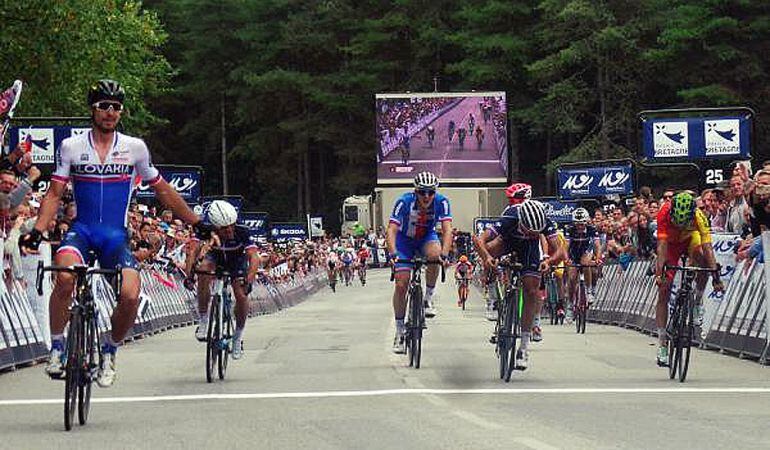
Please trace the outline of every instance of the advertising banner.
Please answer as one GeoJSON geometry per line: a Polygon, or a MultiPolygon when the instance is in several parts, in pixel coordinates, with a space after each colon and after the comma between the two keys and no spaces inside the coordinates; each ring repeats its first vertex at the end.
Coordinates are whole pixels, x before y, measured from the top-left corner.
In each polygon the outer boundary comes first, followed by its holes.
{"type": "Polygon", "coordinates": [[[559,223],[564,223],[571,222],[573,211],[581,205],[574,203],[563,202],[555,199],[538,199],[546,206],[546,216],[552,220],[559,223]]]}
{"type": "Polygon", "coordinates": [[[482,234],[485,230],[494,226],[501,226],[501,221],[499,217],[475,217],[473,223],[474,231],[477,236],[482,234]]]}
{"type": "Polygon", "coordinates": [[[444,183],[506,183],[508,174],[507,108],[505,92],[472,92],[468,93],[423,93],[379,94],[375,95],[376,129],[379,144],[377,151],[377,177],[379,185],[399,185],[410,184],[415,175],[422,171],[432,171],[444,183]]]}
{"type": "MultiPolygon", "coordinates": [[[[739,245],[741,241],[740,235],[723,233],[712,233],[712,244],[716,260],[721,267],[721,271],[720,278],[727,287],[735,271],[736,263],[736,255],[734,251],[739,245]]],[[[724,297],[724,293],[718,293],[713,291],[712,283],[708,282],[705,287],[703,297],[703,305],[705,309],[703,326],[701,330],[710,330],[713,321],[722,302],[724,297]]]]}
{"type": "Polygon", "coordinates": [[[737,159],[745,159],[750,157],[752,119],[750,115],[743,116],[729,116],[686,118],[662,118],[642,120],[642,144],[644,157],[651,159],[669,159],[673,158],[694,159],[706,159],[726,157],[737,159]]]}
{"type": "Polygon", "coordinates": [[[305,223],[272,223],[270,229],[270,235],[272,240],[277,241],[283,241],[293,239],[304,240],[308,237],[305,223]]]}
{"type": "MultiPolygon", "coordinates": [[[[180,195],[188,204],[196,204],[200,203],[202,184],[203,169],[199,166],[156,165],[157,168],[163,177],[180,195]]],[[[136,193],[137,199],[155,199],[155,192],[144,182],[137,187],[136,193]]]]}
{"type": "Polygon", "coordinates": [[[323,226],[323,217],[310,217],[309,222],[310,223],[311,237],[324,237],[325,233],[323,226]]]}
{"type": "Polygon", "coordinates": [[[633,193],[634,187],[634,169],[630,162],[596,167],[557,167],[558,194],[560,199],[573,199],[614,195],[628,195],[633,193]]]}
{"type": "Polygon", "coordinates": [[[82,125],[72,126],[68,125],[60,126],[33,125],[35,126],[19,126],[11,127],[11,131],[9,135],[9,145],[10,149],[15,149],[19,142],[25,141],[28,135],[30,136],[32,159],[34,165],[44,166],[48,165],[53,166],[55,153],[64,139],[89,131],[90,127],[82,125]]]}
{"type": "Polygon", "coordinates": [[[257,242],[261,236],[263,238],[268,236],[269,230],[268,226],[269,214],[265,212],[241,212],[239,215],[239,222],[243,225],[249,228],[252,242],[257,242]]]}

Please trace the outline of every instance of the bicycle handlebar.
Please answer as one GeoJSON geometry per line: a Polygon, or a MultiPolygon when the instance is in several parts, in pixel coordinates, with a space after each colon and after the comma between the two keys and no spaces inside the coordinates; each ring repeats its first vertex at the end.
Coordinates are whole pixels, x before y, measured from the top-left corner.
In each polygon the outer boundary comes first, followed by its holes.
{"type": "Polygon", "coordinates": [[[664,266],[664,271],[673,270],[673,271],[692,272],[699,272],[718,273],[721,269],[721,265],[717,264],[717,267],[713,269],[711,268],[696,267],[690,266],[674,266],[666,264],[664,266]]]}
{"type": "Polygon", "coordinates": [[[42,261],[38,261],[36,285],[38,295],[43,295],[43,277],[45,272],[65,272],[74,274],[80,277],[85,276],[100,275],[113,276],[117,276],[117,286],[116,297],[119,299],[122,285],[122,267],[118,266],[113,269],[108,269],[92,267],[85,265],[57,266],[56,265],[48,266],[44,266],[42,261]]]}
{"type": "Polygon", "coordinates": [[[395,277],[395,264],[400,262],[403,263],[409,263],[421,266],[440,265],[441,267],[441,282],[444,283],[445,281],[445,266],[443,261],[429,261],[421,258],[403,259],[396,258],[392,260],[393,264],[391,267],[391,273],[390,282],[394,281],[395,277]]]}

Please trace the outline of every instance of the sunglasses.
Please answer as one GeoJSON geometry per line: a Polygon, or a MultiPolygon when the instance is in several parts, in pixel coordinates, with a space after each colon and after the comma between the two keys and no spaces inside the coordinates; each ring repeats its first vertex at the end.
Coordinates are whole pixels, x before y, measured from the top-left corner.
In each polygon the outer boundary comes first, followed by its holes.
{"type": "Polygon", "coordinates": [[[673,195],[665,195],[664,194],[663,199],[669,199],[673,198],[673,195]]]}
{"type": "Polygon", "coordinates": [[[417,192],[416,193],[421,196],[431,196],[435,194],[435,190],[420,189],[415,191],[417,192]]]}
{"type": "Polygon", "coordinates": [[[99,110],[103,111],[107,111],[111,109],[117,112],[122,112],[124,106],[120,103],[104,101],[100,101],[93,104],[92,106],[99,110]]]}

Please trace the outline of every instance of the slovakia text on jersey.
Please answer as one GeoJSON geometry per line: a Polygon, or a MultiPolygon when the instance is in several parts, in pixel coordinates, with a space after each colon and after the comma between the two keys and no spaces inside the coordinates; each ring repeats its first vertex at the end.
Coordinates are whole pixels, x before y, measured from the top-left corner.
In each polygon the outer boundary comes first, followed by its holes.
{"type": "Polygon", "coordinates": [[[104,161],[101,161],[93,145],[92,131],[65,139],[56,152],[56,167],[51,180],[66,183],[71,180],[77,209],[76,221],[84,224],[124,228],[127,223],[128,207],[137,176],[152,185],[160,181],[161,177],[157,169],[152,165],[148,149],[143,140],[116,132],[113,144],[104,161]]]}
{"type": "Polygon", "coordinates": [[[449,201],[446,197],[438,193],[435,194],[433,201],[425,211],[420,210],[418,203],[417,195],[413,192],[409,192],[404,194],[396,201],[389,222],[399,225],[399,235],[417,240],[421,240],[430,234],[434,230],[437,223],[452,220],[449,201]]]}

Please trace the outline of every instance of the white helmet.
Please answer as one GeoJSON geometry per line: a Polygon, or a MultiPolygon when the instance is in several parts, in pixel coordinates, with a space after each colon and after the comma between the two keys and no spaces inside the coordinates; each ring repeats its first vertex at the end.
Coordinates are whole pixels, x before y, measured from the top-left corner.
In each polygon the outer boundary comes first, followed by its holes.
{"type": "Polygon", "coordinates": [[[426,171],[418,173],[414,180],[414,185],[416,189],[428,189],[435,190],[439,187],[439,183],[438,179],[432,172],[426,171]]]}
{"type": "Polygon", "coordinates": [[[209,206],[207,214],[209,222],[216,227],[225,227],[236,223],[238,216],[237,211],[233,205],[226,201],[222,200],[213,200],[209,206]]]}
{"type": "Polygon", "coordinates": [[[584,208],[580,207],[573,211],[572,216],[572,221],[575,223],[584,224],[588,222],[590,217],[588,211],[584,208]]]}
{"type": "Polygon", "coordinates": [[[527,229],[534,232],[541,232],[545,229],[546,223],[546,219],[545,208],[542,203],[536,200],[527,200],[519,205],[518,213],[519,212],[520,223],[527,229]]]}

